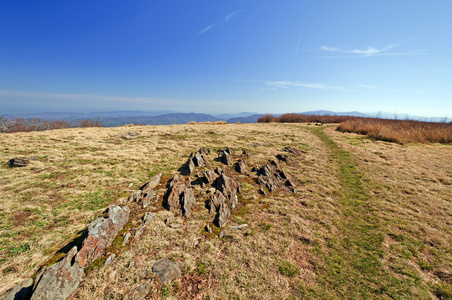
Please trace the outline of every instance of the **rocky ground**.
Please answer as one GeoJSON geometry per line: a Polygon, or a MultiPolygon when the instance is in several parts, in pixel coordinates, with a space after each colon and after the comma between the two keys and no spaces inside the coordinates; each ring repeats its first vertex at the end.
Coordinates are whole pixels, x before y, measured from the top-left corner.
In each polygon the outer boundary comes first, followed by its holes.
{"type": "Polygon", "coordinates": [[[332,127],[276,124],[203,125],[153,126],[61,130],[0,136],[4,166],[1,171],[2,193],[1,214],[6,219],[2,222],[1,259],[3,300],[20,295],[27,299],[79,299],[240,298],[244,299],[307,298],[445,298],[451,296],[452,261],[451,257],[452,179],[452,148],[448,145],[401,145],[372,141],[362,136],[335,132],[332,127]]]}

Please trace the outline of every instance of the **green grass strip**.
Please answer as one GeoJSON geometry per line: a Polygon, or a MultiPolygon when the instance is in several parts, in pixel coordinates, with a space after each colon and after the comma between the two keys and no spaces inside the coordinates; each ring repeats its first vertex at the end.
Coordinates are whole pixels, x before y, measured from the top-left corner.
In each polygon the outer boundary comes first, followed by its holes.
{"type": "Polygon", "coordinates": [[[317,298],[328,298],[332,296],[345,299],[403,298],[402,294],[407,295],[410,283],[394,277],[383,267],[381,260],[385,254],[382,244],[384,237],[384,229],[379,218],[378,213],[362,181],[362,175],[357,168],[357,163],[354,157],[348,152],[339,147],[336,143],[323,132],[323,128],[311,128],[312,132],[325,144],[338,169],[340,188],[338,192],[339,203],[342,209],[342,215],[334,222],[341,234],[331,235],[327,242],[328,254],[317,249],[319,254],[323,256],[324,262],[316,265],[316,270],[322,287],[312,292],[310,296],[317,298]]]}

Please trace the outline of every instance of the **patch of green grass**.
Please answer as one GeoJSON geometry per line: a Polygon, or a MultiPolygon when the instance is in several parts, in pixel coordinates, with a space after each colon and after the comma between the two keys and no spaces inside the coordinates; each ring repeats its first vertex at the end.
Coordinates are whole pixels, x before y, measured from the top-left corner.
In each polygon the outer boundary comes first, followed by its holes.
{"type": "Polygon", "coordinates": [[[15,246],[14,246],[8,249],[8,253],[7,251],[8,256],[16,256],[21,254],[30,250],[30,247],[28,243],[24,243],[26,244],[22,244],[15,246]]]}
{"type": "Polygon", "coordinates": [[[278,263],[278,269],[279,273],[283,275],[291,278],[297,276],[300,272],[298,268],[294,265],[288,261],[282,260],[278,260],[277,265],[278,263]]]}

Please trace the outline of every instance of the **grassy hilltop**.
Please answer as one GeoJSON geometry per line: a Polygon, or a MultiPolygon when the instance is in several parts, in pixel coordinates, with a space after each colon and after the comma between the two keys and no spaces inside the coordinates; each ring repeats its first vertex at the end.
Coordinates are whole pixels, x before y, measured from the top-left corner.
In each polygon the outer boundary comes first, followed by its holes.
{"type": "MultiPolygon", "coordinates": [[[[172,214],[159,206],[150,207],[157,217],[141,238],[122,247],[120,237],[107,251],[117,253],[114,263],[103,269],[102,260],[85,271],[87,275],[71,299],[119,299],[145,281],[150,282],[149,299],[172,297],[178,299],[206,298],[219,299],[452,299],[452,144],[401,144],[373,140],[365,136],[336,131],[334,126],[319,126],[302,124],[260,123],[256,124],[195,124],[160,126],[127,126],[111,128],[78,128],[0,135],[0,192],[0,294],[22,279],[36,275],[41,266],[57,261],[66,250],[65,246],[82,232],[109,204],[126,197],[157,173],[164,173],[158,192],[160,199],[165,191],[165,184],[187,160],[190,154],[205,146],[214,152],[208,156],[214,166],[222,166],[216,159],[216,151],[230,147],[237,152],[245,148],[249,154],[247,161],[249,168],[261,165],[281,153],[290,156],[295,163],[281,165],[296,185],[296,192],[279,191],[262,195],[251,171],[249,175],[236,175],[241,185],[240,204],[232,213],[231,220],[223,230],[224,236],[219,238],[220,229],[214,226],[211,234],[203,229],[213,218],[203,206],[209,194],[196,185],[196,205],[190,217],[175,216],[183,226],[172,229],[163,222],[172,214]],[[163,257],[181,263],[182,277],[163,286],[151,270],[153,263],[163,257]],[[31,164],[21,168],[9,168],[5,162],[17,156],[31,157],[31,164]],[[131,132],[137,133],[136,137],[127,140],[120,136],[131,132]],[[285,146],[297,150],[298,155],[285,152],[285,146]],[[231,228],[241,224],[248,224],[242,229],[231,228]]],[[[130,228],[136,225],[133,220],[126,227],[130,228]]]]}

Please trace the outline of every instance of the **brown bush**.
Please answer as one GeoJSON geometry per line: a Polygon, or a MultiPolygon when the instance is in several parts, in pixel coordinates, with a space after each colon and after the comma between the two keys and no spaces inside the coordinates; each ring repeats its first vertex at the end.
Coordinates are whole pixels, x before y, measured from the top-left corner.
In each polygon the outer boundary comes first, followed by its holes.
{"type": "Polygon", "coordinates": [[[257,121],[260,123],[268,123],[273,122],[274,118],[275,119],[274,115],[270,114],[265,114],[264,116],[260,117],[259,117],[257,121]]]}
{"type": "Polygon", "coordinates": [[[449,123],[425,122],[410,120],[396,120],[369,118],[355,118],[343,122],[338,126],[337,130],[343,132],[349,132],[367,135],[372,138],[391,142],[404,143],[408,143],[412,142],[419,143],[452,143],[452,122],[449,123]]]}

